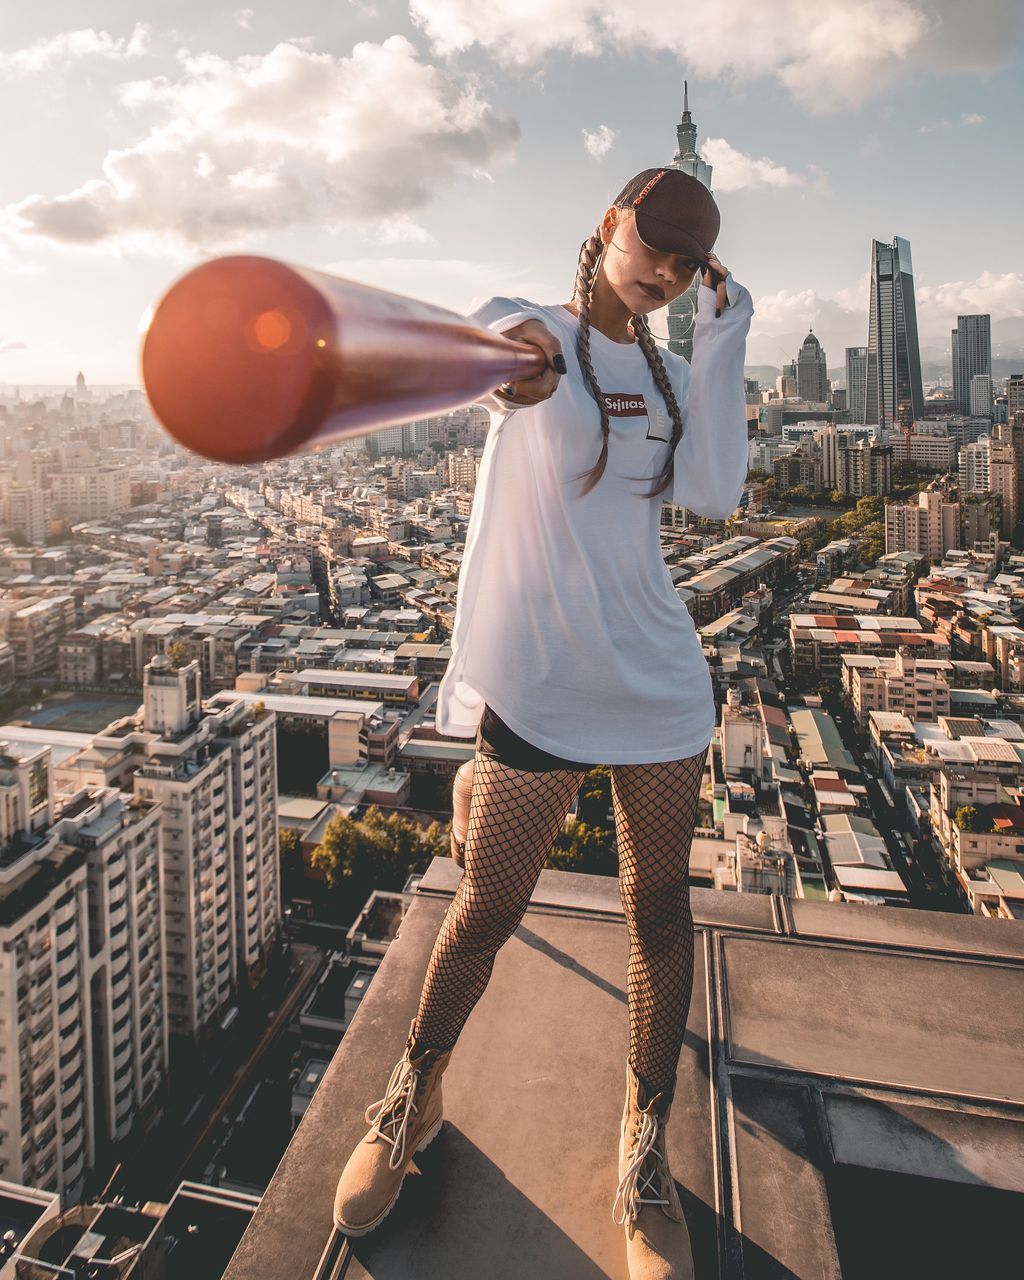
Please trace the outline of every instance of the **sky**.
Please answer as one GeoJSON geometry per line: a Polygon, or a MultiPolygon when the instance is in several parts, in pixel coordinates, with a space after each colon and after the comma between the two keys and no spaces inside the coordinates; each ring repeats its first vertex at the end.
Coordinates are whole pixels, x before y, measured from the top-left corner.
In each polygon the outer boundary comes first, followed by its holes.
{"type": "MultiPolygon", "coordinates": [[[[921,347],[939,357],[959,313],[991,313],[994,348],[1024,352],[1024,170],[1019,161],[1020,121],[1024,119],[1024,3],[1014,0],[700,0],[650,0],[642,7],[599,0],[336,0],[241,7],[195,0],[52,0],[0,9],[0,117],[8,123],[0,181],[0,385],[71,384],[80,368],[91,385],[137,383],[143,318],[176,279],[211,256],[258,253],[416,297],[461,312],[494,293],[551,303],[570,300],[579,249],[629,176],[672,160],[687,78],[690,107],[722,220],[715,253],[754,297],[746,363],[782,365],[813,327],[832,367],[843,364],[845,346],[865,344],[871,240],[905,236],[912,245],[921,347]]],[[[655,334],[668,333],[665,310],[650,314],[655,334]]]]}

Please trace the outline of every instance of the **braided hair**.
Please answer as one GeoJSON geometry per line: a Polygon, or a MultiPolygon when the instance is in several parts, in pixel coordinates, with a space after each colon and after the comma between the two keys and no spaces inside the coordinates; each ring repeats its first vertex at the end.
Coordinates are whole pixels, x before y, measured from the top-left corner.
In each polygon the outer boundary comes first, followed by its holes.
{"type": "MultiPolygon", "coordinates": [[[[593,285],[604,250],[599,226],[581,247],[575,285],[574,300],[578,308],[577,354],[584,379],[598,406],[601,415],[602,447],[598,461],[590,471],[571,476],[573,480],[587,479],[580,496],[586,496],[603,475],[607,462],[610,425],[608,411],[593,369],[590,352],[590,331],[589,312],[593,285]]],[[[644,315],[633,314],[630,322],[633,334],[641,348],[672,418],[673,426],[667,460],[654,488],[642,496],[653,497],[667,489],[673,481],[675,449],[683,430],[682,415],[664,363],[644,315]]],[[[638,480],[651,477],[625,477],[638,480]]]]}

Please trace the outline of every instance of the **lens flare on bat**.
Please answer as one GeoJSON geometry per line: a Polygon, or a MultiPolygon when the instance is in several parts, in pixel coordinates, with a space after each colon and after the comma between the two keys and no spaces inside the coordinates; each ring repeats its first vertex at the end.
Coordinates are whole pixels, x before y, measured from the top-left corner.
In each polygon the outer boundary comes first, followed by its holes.
{"type": "Polygon", "coordinates": [[[178,443],[210,459],[231,463],[254,463],[469,405],[504,382],[537,376],[548,363],[541,348],[496,334],[470,318],[432,304],[265,257],[234,255],[207,260],[174,283],[148,317],[141,352],[142,380],[154,414],[178,443]]]}

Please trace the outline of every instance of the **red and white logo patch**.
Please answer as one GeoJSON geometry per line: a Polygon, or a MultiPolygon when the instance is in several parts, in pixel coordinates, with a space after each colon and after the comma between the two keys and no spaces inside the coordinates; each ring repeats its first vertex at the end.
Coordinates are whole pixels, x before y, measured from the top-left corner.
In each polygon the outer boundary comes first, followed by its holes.
{"type": "Polygon", "coordinates": [[[603,392],[602,394],[605,406],[609,415],[626,417],[637,416],[646,416],[648,412],[645,399],[643,393],[613,393],[603,392]]]}

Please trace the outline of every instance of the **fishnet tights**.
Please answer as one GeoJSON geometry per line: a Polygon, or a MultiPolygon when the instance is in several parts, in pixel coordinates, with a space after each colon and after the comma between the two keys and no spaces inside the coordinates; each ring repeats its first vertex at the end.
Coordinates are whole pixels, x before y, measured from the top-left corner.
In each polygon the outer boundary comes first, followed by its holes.
{"type": "MultiPolygon", "coordinates": [[[[694,942],[688,879],[689,853],[707,750],[689,758],[665,763],[611,766],[612,792],[619,858],[619,884],[629,937],[627,992],[631,1064],[652,1095],[662,1089],[672,1096],[692,991],[694,942]]],[[[427,968],[416,1021],[418,1046],[451,1049],[490,979],[496,953],[521,923],[541,871],[585,774],[572,770],[528,771],[513,768],[477,751],[466,837],[464,873],[438,934],[427,968]]]]}

